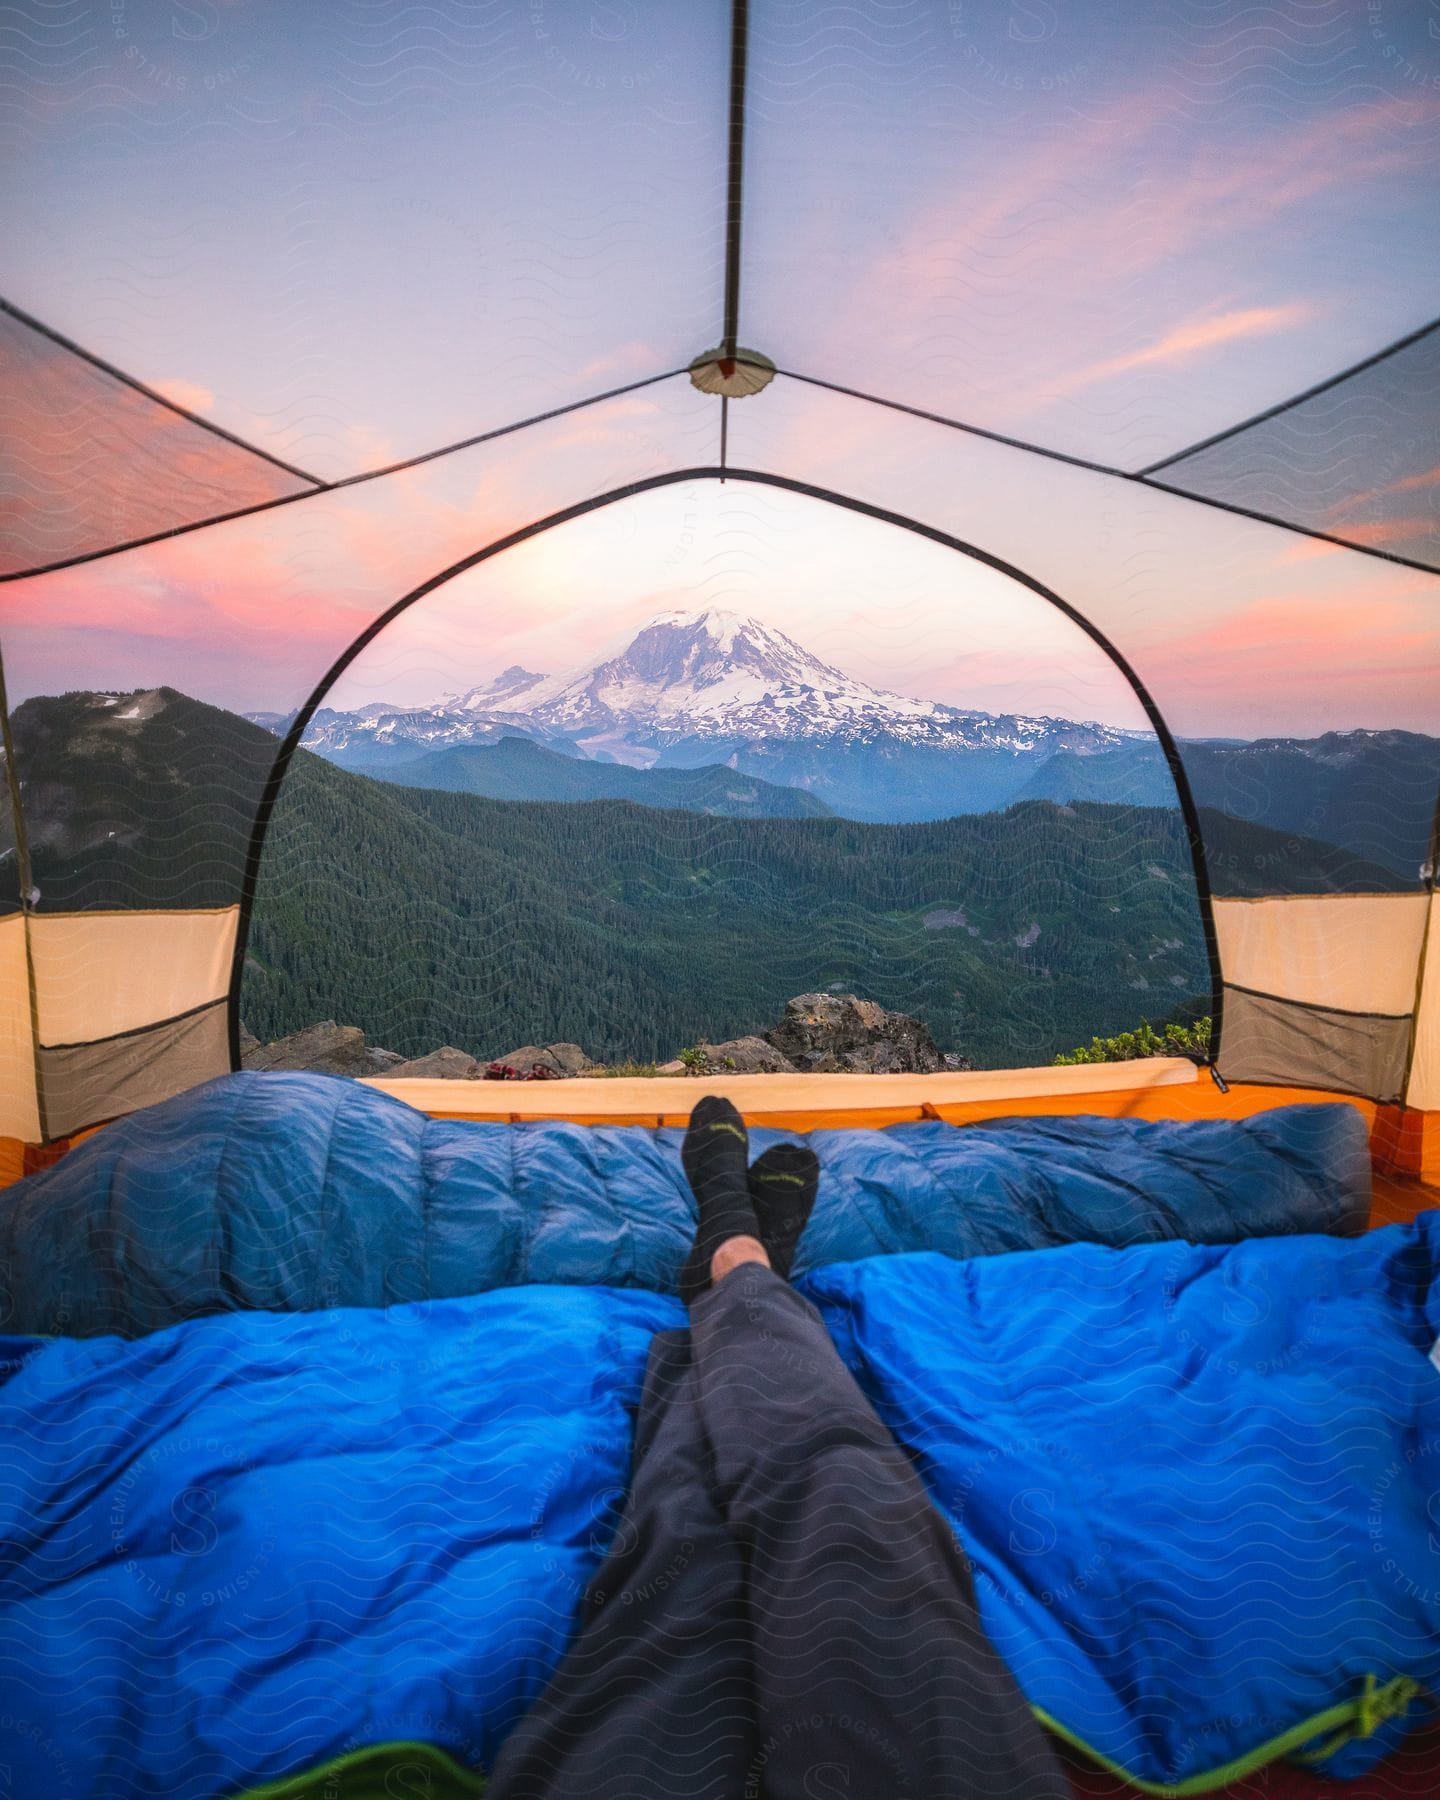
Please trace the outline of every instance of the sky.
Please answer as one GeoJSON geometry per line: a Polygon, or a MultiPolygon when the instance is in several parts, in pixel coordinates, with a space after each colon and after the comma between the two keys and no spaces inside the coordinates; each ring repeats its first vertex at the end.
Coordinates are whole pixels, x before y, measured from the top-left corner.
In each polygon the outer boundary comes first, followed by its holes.
{"type": "MultiPolygon", "coordinates": [[[[726,6],[633,0],[293,6],[264,0],[84,0],[36,23],[10,68],[0,144],[3,290],[14,302],[205,415],[325,478],[356,473],[684,363],[718,339],[723,270],[726,6]]],[[[1286,0],[1261,10],[869,0],[850,8],[754,0],[740,336],[782,366],[1131,469],[1285,397],[1426,321],[1440,291],[1440,48],[1403,0],[1286,0]]],[[[921,518],[1044,579],[1126,650],[1179,732],[1238,736],[1393,723],[1440,731],[1440,581],[970,440],[784,381],[731,409],[732,456],[921,518]]],[[[165,681],[248,710],[298,704],[347,640],[401,593],[502,531],[628,479],[717,460],[719,411],[681,379],[425,469],[0,591],[0,635],[11,693],[165,681]]],[[[972,563],[829,510],[729,486],[697,498],[678,488],[561,530],[410,615],[349,679],[462,687],[486,657],[548,665],[661,608],[719,602],[769,618],[851,674],[961,704],[1133,719],[1133,704],[1075,632],[972,563]]],[[[1386,465],[1380,444],[1375,481],[1434,517],[1440,470],[1386,465]]],[[[85,488],[101,525],[114,497],[85,488]]]]}
{"type": "Polygon", "coordinates": [[[558,529],[460,578],[406,613],[368,647],[335,686],[328,704],[344,709],[375,700],[425,704],[517,664],[544,675],[589,666],[618,649],[657,612],[717,609],[759,617],[831,665],[893,692],[998,713],[1022,710],[1147,730],[1143,709],[1108,657],[1053,606],[1018,582],[982,564],[868,518],[800,496],[745,484],[698,482],[631,500],[558,529]]]}

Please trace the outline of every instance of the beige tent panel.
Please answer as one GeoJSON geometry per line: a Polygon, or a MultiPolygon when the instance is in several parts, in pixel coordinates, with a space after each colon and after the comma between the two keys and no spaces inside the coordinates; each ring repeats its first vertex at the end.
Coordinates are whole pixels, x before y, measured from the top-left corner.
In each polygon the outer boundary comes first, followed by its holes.
{"type": "Polygon", "coordinates": [[[1440,1110],[1440,902],[1431,896],[1422,994],[1415,1021],[1414,1047],[1410,1078],[1406,1099],[1409,1105],[1422,1110],[1440,1110]]]}
{"type": "Polygon", "coordinates": [[[41,1135],[35,1084],[30,997],[25,944],[25,918],[19,912],[0,918],[0,1136],[35,1142],[41,1135]]]}
{"type": "Polygon", "coordinates": [[[1015,1112],[1026,1113],[1032,1100],[1192,1086],[1199,1078],[1195,1065],[1184,1058],[1155,1058],[1137,1062],[918,1075],[813,1073],[714,1076],[699,1078],[638,1077],[630,1078],[578,1077],[559,1082],[510,1083],[379,1077],[365,1079],[367,1084],[434,1116],[505,1120],[559,1118],[594,1124],[684,1122],[697,1099],[710,1092],[730,1096],[747,1118],[802,1129],[886,1124],[932,1111],[983,1104],[1012,1105],[1015,1112]]]}
{"type": "Polygon", "coordinates": [[[1414,1005],[1418,962],[1426,925],[1428,896],[1420,893],[1389,895],[1334,895],[1265,898],[1257,900],[1216,899],[1212,904],[1225,983],[1284,999],[1347,1012],[1392,1015],[1409,1015],[1414,1005]]]}
{"type": "Polygon", "coordinates": [[[86,1043],[146,1027],[189,1011],[228,994],[239,907],[194,911],[92,912],[31,916],[40,1042],[47,1047],[86,1043]]]}

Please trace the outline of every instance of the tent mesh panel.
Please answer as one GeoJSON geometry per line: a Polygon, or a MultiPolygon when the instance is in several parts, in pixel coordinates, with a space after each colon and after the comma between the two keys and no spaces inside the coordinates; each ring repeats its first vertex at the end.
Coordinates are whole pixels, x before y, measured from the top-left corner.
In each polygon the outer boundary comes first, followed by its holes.
{"type": "Polygon", "coordinates": [[[1314,395],[1211,444],[1156,467],[1153,478],[1182,491],[1261,514],[1365,548],[1389,551],[1440,569],[1440,325],[1418,339],[1314,395]]]}
{"type": "Polygon", "coordinates": [[[140,540],[176,528],[312,490],[314,483],[219,435],[113,375],[6,311],[0,311],[0,574],[19,573],[140,540]]]}

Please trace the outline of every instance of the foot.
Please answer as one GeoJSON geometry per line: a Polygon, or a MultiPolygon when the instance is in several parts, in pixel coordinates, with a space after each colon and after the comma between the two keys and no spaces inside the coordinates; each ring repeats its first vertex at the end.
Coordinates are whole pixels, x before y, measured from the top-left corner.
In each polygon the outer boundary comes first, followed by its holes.
{"type": "Polygon", "coordinates": [[[710,1284],[712,1277],[711,1261],[719,1247],[731,1238],[759,1239],[760,1233],[747,1179],[748,1136],[738,1111],[722,1096],[704,1096],[694,1109],[682,1148],[682,1162],[699,1210],[696,1240],[680,1274],[680,1293],[687,1304],[710,1284]]]}
{"type": "Polygon", "coordinates": [[[763,1245],[776,1272],[785,1278],[789,1277],[798,1243],[812,1210],[818,1188],[819,1162],[810,1148],[786,1142],[765,1152],[749,1170],[749,1187],[763,1245]]]}

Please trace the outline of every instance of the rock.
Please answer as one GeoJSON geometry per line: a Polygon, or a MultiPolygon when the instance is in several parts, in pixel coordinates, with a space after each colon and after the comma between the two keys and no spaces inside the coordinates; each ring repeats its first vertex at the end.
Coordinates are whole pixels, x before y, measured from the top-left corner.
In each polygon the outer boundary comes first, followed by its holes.
{"type": "Polygon", "coordinates": [[[384,1075],[408,1060],[399,1053],[373,1046],[367,1049],[367,1057],[370,1063],[370,1073],[375,1076],[384,1075]]]}
{"type": "Polygon", "coordinates": [[[677,1058],[657,1066],[656,1071],[657,1076],[672,1077],[689,1075],[690,1071],[684,1063],[677,1058]]]}
{"type": "Polygon", "coordinates": [[[264,1047],[260,1042],[242,1021],[239,1026],[239,1044],[241,1067],[248,1068],[255,1066],[254,1058],[263,1053],[264,1047]]]}
{"type": "Polygon", "coordinates": [[[705,1072],[709,1074],[738,1073],[742,1074],[795,1072],[795,1065],[763,1037],[751,1035],[717,1044],[700,1043],[696,1046],[705,1058],[705,1072]]]}
{"type": "Polygon", "coordinates": [[[926,1025],[915,1017],[884,1009],[876,1003],[850,994],[810,993],[788,1000],[782,1022],[765,1037],[796,1069],[809,1072],[937,1072],[944,1064],[926,1025]]]}
{"type": "Polygon", "coordinates": [[[242,1057],[245,1067],[265,1071],[311,1071],[353,1076],[366,1076],[374,1073],[363,1033],[359,1027],[340,1026],[332,1020],[319,1023],[263,1046],[258,1045],[242,1057]]]}
{"type": "Polygon", "coordinates": [[[946,1072],[971,1072],[974,1068],[973,1062],[969,1057],[956,1053],[945,1053],[942,1058],[943,1066],[946,1072]]]}
{"type": "Polygon", "coordinates": [[[527,1045],[494,1059],[497,1063],[515,1068],[522,1075],[527,1075],[538,1064],[557,1076],[577,1076],[597,1067],[578,1044],[570,1043],[556,1043],[547,1046],[527,1045]]]}
{"type": "Polygon", "coordinates": [[[397,1059],[396,1063],[384,1071],[388,1079],[480,1079],[484,1068],[477,1059],[457,1047],[446,1045],[421,1057],[409,1060],[397,1059]]]}

